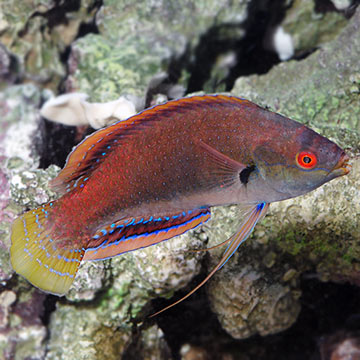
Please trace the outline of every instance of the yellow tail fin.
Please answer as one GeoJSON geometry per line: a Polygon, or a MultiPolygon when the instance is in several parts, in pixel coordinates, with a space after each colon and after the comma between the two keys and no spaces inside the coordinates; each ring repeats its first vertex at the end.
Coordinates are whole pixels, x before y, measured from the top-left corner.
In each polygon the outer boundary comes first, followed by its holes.
{"type": "Polygon", "coordinates": [[[10,252],[12,265],[15,271],[24,277],[34,285],[42,290],[59,296],[65,294],[69,289],[73,281],[85,251],[84,249],[66,248],[61,247],[51,238],[51,234],[46,223],[48,217],[52,210],[53,201],[36,209],[30,211],[17,218],[12,225],[11,244],[10,252]]]}

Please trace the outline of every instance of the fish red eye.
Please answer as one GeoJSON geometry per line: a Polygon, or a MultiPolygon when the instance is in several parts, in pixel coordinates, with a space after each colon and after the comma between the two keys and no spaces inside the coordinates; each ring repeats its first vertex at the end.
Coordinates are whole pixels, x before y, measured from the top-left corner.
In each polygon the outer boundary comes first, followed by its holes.
{"type": "Polygon", "coordinates": [[[306,169],[310,169],[314,168],[317,163],[317,159],[315,155],[309,152],[304,151],[297,154],[296,159],[297,164],[302,168],[306,169]]]}

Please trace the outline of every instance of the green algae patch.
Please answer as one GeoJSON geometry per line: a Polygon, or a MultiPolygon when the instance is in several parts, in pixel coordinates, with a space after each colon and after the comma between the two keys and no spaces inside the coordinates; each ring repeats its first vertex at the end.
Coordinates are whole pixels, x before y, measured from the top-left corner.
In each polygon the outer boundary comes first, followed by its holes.
{"type": "Polygon", "coordinates": [[[294,262],[301,264],[322,262],[327,263],[329,267],[340,262],[344,259],[348,266],[354,258],[349,252],[349,248],[347,246],[347,241],[342,238],[332,236],[321,230],[311,233],[306,230],[301,230],[301,224],[297,224],[300,229],[289,228],[285,227],[282,231],[282,234],[275,240],[276,244],[282,251],[295,257],[294,262]]]}
{"type": "Polygon", "coordinates": [[[121,94],[129,94],[139,96],[143,96],[152,76],[161,71],[161,66],[158,61],[158,57],[154,56],[138,43],[124,41],[121,46],[116,47],[108,40],[99,35],[94,34],[90,34],[78,40],[72,46],[72,63],[76,65],[76,70],[70,77],[71,87],[85,93],[89,94],[91,102],[102,102],[114,100],[121,94]],[[139,66],[139,59],[141,59],[141,66],[139,66]]]}

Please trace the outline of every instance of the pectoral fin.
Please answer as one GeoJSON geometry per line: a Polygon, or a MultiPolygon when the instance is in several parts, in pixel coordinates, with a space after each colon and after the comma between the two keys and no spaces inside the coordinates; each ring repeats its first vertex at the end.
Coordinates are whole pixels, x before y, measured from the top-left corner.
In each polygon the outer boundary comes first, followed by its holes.
{"type": "Polygon", "coordinates": [[[202,141],[199,141],[199,146],[205,151],[206,161],[203,165],[203,170],[201,171],[207,172],[210,176],[205,176],[206,182],[207,187],[227,187],[239,182],[239,175],[243,170],[248,168],[248,164],[243,164],[231,158],[209,145],[202,141]]]}

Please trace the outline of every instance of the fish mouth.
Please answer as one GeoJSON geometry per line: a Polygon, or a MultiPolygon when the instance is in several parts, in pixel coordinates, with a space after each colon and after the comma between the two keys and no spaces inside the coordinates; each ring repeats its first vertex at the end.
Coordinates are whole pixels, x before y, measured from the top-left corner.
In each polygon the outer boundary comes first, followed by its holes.
{"type": "Polygon", "coordinates": [[[347,154],[343,153],[338,162],[331,172],[331,175],[336,176],[342,176],[348,174],[351,170],[352,166],[349,163],[350,158],[349,157],[347,154]]]}

